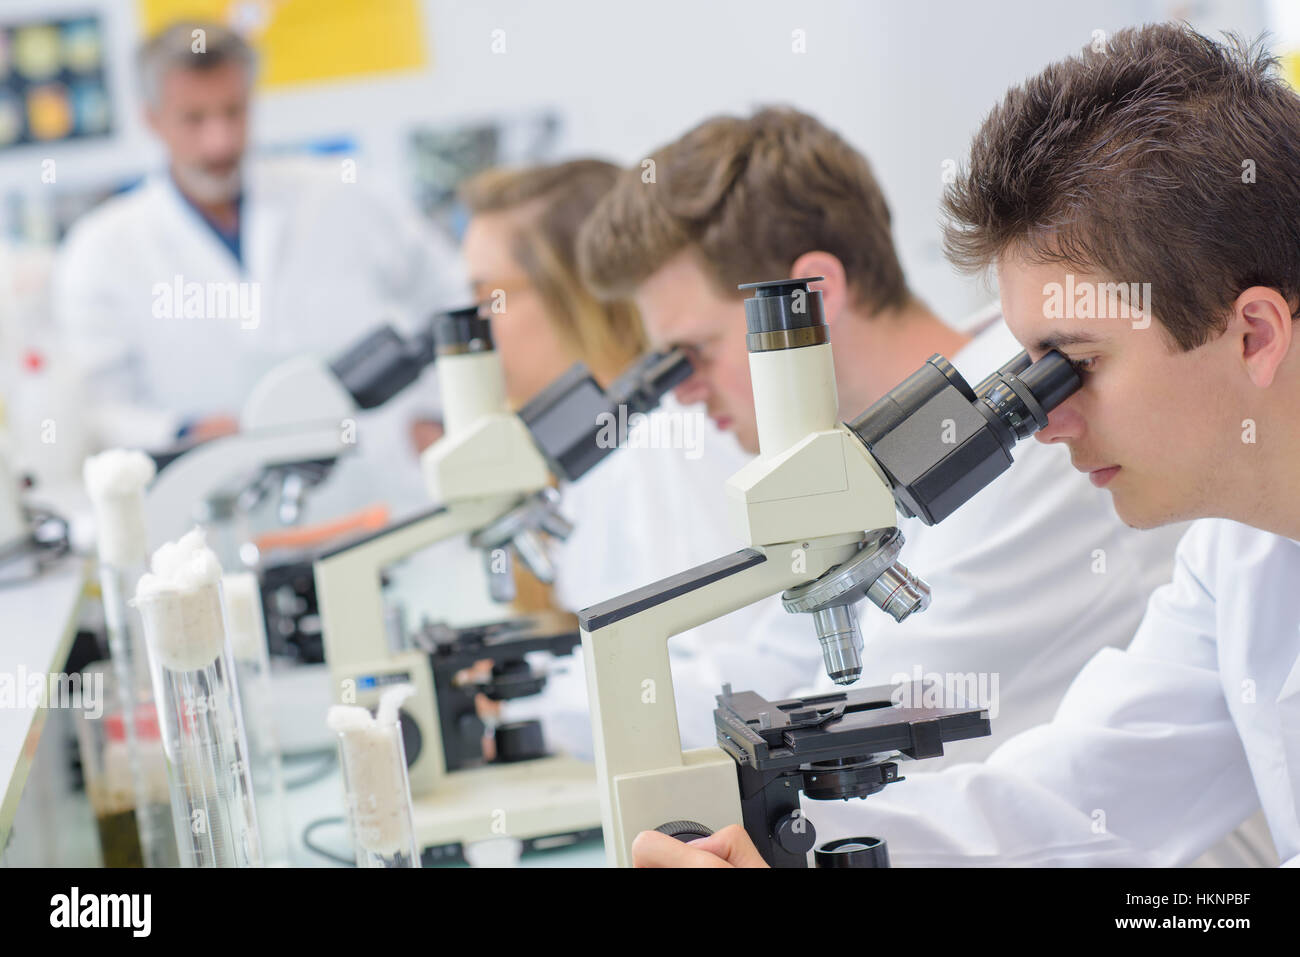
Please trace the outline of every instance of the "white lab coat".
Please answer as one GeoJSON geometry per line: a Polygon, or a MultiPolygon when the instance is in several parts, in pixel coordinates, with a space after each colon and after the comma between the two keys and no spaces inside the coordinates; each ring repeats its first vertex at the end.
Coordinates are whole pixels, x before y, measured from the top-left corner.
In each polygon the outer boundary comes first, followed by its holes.
{"type": "MultiPolygon", "coordinates": [[[[60,253],[54,285],[54,309],[67,346],[83,368],[94,398],[92,411],[101,445],[167,446],[183,419],[219,413],[237,415],[252,386],[278,362],[307,352],[330,358],[384,320],[404,329],[438,309],[463,303],[467,292],[456,252],[434,231],[357,183],[344,182],[336,162],[297,159],[253,162],[248,167],[241,225],[243,268],[163,173],[86,215],[72,228],[60,253]],[[248,283],[246,305],[257,304],[256,312],[228,309],[225,316],[184,317],[182,302],[166,317],[166,287],[174,287],[177,276],[184,283],[248,283]]],[[[382,490],[402,489],[402,505],[413,506],[420,498],[417,461],[404,432],[416,406],[438,407],[430,378],[378,412],[359,419],[358,446],[365,468],[350,463],[338,473],[357,472],[358,486],[367,472],[382,490]]]]}
{"type": "MultiPolygon", "coordinates": [[[[992,740],[967,741],[952,752],[956,760],[979,759],[1016,732],[1048,719],[1074,676],[1097,649],[1129,642],[1150,592],[1169,579],[1178,530],[1139,533],[1124,526],[1114,513],[1109,496],[1072,468],[1066,449],[1029,440],[1016,445],[1014,466],[945,521],[929,529],[916,520],[904,521],[903,561],[934,589],[930,608],[900,624],[866,603],[858,608],[864,639],[862,684],[884,684],[919,667],[923,673],[978,673],[998,677],[992,740]]],[[[722,484],[745,460],[737,446],[710,439],[700,461],[685,462],[680,452],[629,449],[618,454],[570,493],[579,530],[559,564],[561,595],[574,607],[591,604],[740,548],[724,517],[722,484]]],[[[775,596],[670,640],[674,685],[684,747],[699,747],[714,743],[712,711],[723,681],[776,698],[790,696],[825,681],[820,649],[808,616],[786,614],[775,596]]],[[[1021,350],[1001,322],[982,331],[952,361],[973,386],[1021,350]]],[[[585,722],[585,688],[580,675],[567,677],[571,715],[556,717],[557,739],[580,754],[591,754],[590,731],[585,722]]]]}
{"type": "Polygon", "coordinates": [[[1300,859],[1300,543],[1226,520],[1197,521],[1179,545],[1173,580],[1153,594],[1140,627],[1127,650],[1105,649],[1096,654],[1071,685],[1054,718],[1007,741],[982,764],[964,764],[904,781],[862,801],[803,804],[822,841],[849,835],[884,836],[893,862],[903,865],[1035,865],[1174,866],[1187,864],[1261,807],[1280,860],[1295,866],[1300,859]]]}

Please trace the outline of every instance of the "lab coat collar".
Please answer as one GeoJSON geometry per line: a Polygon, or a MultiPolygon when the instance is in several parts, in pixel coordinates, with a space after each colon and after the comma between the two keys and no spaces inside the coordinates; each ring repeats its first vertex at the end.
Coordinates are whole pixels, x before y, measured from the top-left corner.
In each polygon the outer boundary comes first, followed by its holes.
{"type": "Polygon", "coordinates": [[[180,193],[168,170],[164,170],[150,177],[149,187],[165,196],[175,214],[176,229],[185,231],[188,246],[195,231],[203,233],[201,242],[213,260],[211,271],[214,277],[225,274],[258,280],[274,275],[281,259],[286,231],[287,215],[281,199],[260,166],[250,163],[245,166],[240,216],[242,267],[193,205],[180,193]]]}
{"type": "Polygon", "coordinates": [[[202,254],[206,275],[187,278],[217,281],[228,278],[237,278],[240,273],[239,264],[209,224],[204,221],[199,213],[181,193],[168,172],[164,170],[151,176],[145,187],[159,197],[170,213],[160,224],[160,229],[172,235],[170,245],[174,248],[196,248],[195,236],[202,236],[196,243],[202,254]]]}

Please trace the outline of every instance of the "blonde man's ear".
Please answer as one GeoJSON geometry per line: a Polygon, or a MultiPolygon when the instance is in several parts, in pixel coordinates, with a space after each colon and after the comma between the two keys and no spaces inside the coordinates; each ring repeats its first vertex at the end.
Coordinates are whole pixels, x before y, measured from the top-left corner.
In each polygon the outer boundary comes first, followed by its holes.
{"type": "Polygon", "coordinates": [[[822,281],[811,284],[810,288],[821,291],[823,308],[827,322],[832,325],[850,304],[846,273],[842,262],[833,254],[822,251],[812,251],[803,254],[796,259],[791,269],[790,278],[800,278],[818,276],[824,277],[822,281]]]}

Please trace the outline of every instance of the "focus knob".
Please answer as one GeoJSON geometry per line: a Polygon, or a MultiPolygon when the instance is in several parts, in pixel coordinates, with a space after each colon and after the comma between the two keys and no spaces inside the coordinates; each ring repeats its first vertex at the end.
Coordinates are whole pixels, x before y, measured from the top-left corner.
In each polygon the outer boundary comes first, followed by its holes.
{"type": "Polygon", "coordinates": [[[796,810],[782,816],[772,830],[776,843],[786,852],[797,855],[803,855],[813,848],[816,840],[816,832],[811,821],[804,817],[800,811],[796,810]]]}
{"type": "Polygon", "coordinates": [[[706,837],[711,836],[713,832],[710,828],[696,822],[685,820],[679,820],[663,824],[654,829],[658,832],[666,834],[683,842],[687,842],[706,837]]]}

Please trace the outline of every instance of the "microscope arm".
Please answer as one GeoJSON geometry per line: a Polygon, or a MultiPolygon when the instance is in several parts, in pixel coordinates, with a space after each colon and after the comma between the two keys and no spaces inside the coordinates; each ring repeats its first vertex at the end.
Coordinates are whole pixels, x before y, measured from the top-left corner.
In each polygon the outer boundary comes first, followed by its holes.
{"type": "Polygon", "coordinates": [[[427,651],[390,649],[385,627],[382,574],[385,567],[432,544],[473,531],[500,518],[519,503],[517,494],[459,501],[430,509],[371,535],[356,539],[320,556],[313,566],[322,637],[335,700],[373,706],[382,683],[392,681],[411,683],[417,691],[402,705],[402,720],[417,731],[416,739],[407,745],[411,793],[418,795],[431,793],[447,773],[433,679],[427,651]]]}
{"type": "Polygon", "coordinates": [[[616,866],[629,865],[631,841],[640,830],[653,829],[679,816],[682,807],[692,808],[693,819],[714,830],[741,821],[734,760],[716,747],[682,753],[667,643],[672,636],[815,577],[854,554],[864,535],[853,533],[812,541],[745,549],[580,612],[598,781],[609,863],[616,866]]]}
{"type": "Polygon", "coordinates": [[[498,519],[518,503],[520,495],[507,495],[463,500],[423,511],[408,519],[323,553],[313,565],[326,657],[335,676],[361,662],[381,660],[389,651],[384,629],[382,570],[400,559],[446,539],[472,532],[498,519]]]}

